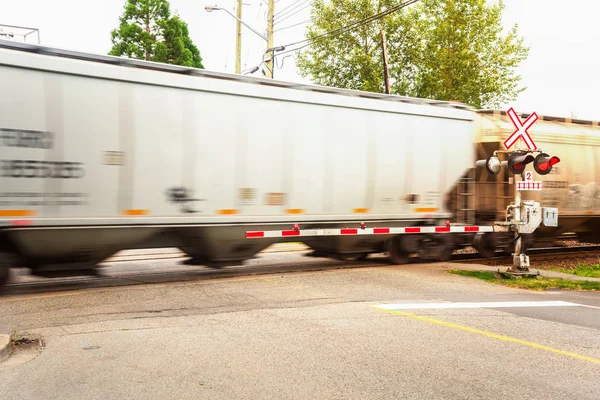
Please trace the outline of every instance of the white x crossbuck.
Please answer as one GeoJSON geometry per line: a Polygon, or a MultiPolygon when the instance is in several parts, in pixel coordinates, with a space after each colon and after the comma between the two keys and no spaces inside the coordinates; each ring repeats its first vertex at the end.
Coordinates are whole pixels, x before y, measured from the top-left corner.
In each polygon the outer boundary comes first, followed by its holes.
{"type": "Polygon", "coordinates": [[[534,112],[522,123],[513,108],[510,108],[507,113],[513,123],[517,129],[513,133],[504,143],[504,145],[508,150],[521,136],[529,149],[532,150],[536,149],[535,144],[530,136],[527,131],[537,120],[538,118],[537,114],[534,112]]]}

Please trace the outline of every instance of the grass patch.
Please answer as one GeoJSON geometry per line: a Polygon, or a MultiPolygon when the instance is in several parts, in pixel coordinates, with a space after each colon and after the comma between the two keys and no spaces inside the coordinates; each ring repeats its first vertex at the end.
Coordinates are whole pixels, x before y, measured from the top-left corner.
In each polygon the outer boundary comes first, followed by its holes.
{"type": "Polygon", "coordinates": [[[43,340],[41,335],[24,332],[13,329],[10,336],[11,345],[11,349],[13,353],[17,351],[38,347],[43,347],[43,340]]]}
{"type": "Polygon", "coordinates": [[[548,278],[540,277],[532,278],[508,279],[499,275],[494,272],[482,271],[454,270],[450,270],[449,273],[464,276],[477,278],[486,281],[512,287],[534,290],[560,289],[575,290],[600,291],[600,281],[583,281],[558,278],[548,278]]]}
{"type": "Polygon", "coordinates": [[[579,276],[585,277],[589,277],[600,278],[600,263],[595,265],[580,264],[571,268],[551,268],[550,270],[558,272],[567,273],[579,276]]]}

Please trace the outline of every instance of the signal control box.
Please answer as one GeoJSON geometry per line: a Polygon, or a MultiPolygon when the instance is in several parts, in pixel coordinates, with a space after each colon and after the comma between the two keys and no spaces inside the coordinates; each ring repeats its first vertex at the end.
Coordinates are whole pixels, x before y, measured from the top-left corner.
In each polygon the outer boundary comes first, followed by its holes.
{"type": "Polygon", "coordinates": [[[543,210],[543,222],[544,226],[551,227],[557,227],[558,225],[558,208],[552,208],[544,207],[543,210]]]}
{"type": "Polygon", "coordinates": [[[517,228],[519,233],[524,234],[529,234],[534,232],[540,225],[542,221],[542,213],[540,204],[537,202],[529,200],[521,201],[520,214],[520,223],[517,228]]]}

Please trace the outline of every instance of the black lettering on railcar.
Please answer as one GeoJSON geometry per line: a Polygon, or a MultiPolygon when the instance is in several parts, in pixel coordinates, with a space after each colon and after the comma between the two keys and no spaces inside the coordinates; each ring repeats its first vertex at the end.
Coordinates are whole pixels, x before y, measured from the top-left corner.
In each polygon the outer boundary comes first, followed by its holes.
{"type": "Polygon", "coordinates": [[[546,189],[567,189],[569,186],[567,181],[553,181],[547,180],[549,181],[543,181],[543,188],[546,189]]]}
{"type": "Polygon", "coordinates": [[[41,178],[64,179],[79,179],[85,177],[85,171],[81,162],[40,161],[32,160],[1,160],[0,176],[7,178],[41,178]]]}
{"type": "Polygon", "coordinates": [[[89,203],[88,202],[89,194],[83,193],[72,193],[68,192],[60,193],[30,192],[5,192],[0,194],[0,206],[5,207],[50,206],[83,206],[89,203]]]}
{"type": "Polygon", "coordinates": [[[0,128],[0,137],[2,145],[9,147],[31,148],[44,149],[51,149],[53,146],[54,140],[52,132],[14,129],[0,128]]]}

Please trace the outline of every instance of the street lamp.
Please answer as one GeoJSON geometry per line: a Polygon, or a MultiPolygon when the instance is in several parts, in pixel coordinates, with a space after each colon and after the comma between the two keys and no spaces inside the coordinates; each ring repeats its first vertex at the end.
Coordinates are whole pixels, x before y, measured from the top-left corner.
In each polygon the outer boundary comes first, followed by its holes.
{"type": "Polygon", "coordinates": [[[263,40],[268,41],[267,37],[258,32],[248,25],[241,20],[241,14],[242,0],[238,0],[237,5],[237,16],[234,15],[226,9],[221,7],[215,6],[206,6],[205,9],[208,13],[217,10],[221,10],[226,12],[238,21],[236,29],[236,74],[241,74],[241,28],[240,24],[242,24],[261,37],[263,40]]]}
{"type": "Polygon", "coordinates": [[[221,10],[226,12],[242,24],[262,38],[263,40],[267,41],[267,37],[264,35],[255,30],[250,26],[234,15],[226,9],[221,7],[213,6],[206,6],[205,9],[207,12],[211,12],[217,10],[221,10]]]}

